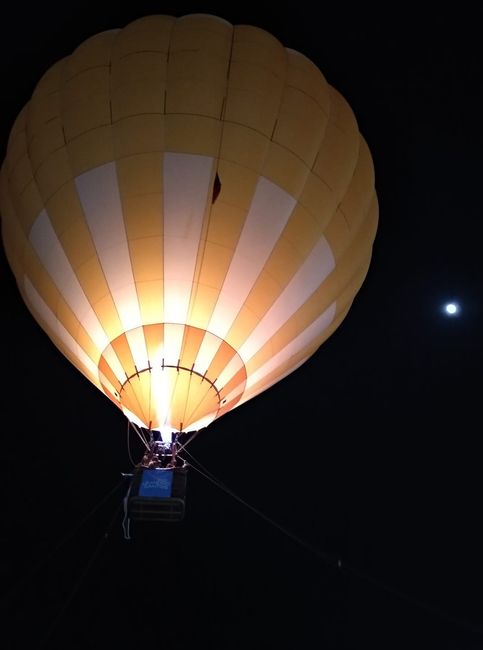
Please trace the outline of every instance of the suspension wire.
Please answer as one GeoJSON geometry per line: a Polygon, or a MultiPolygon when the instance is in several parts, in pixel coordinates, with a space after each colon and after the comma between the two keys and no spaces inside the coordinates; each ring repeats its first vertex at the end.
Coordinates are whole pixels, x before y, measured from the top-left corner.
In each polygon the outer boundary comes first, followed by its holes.
{"type": "MultiPolygon", "coordinates": [[[[186,449],[184,449],[184,453],[188,455],[192,462],[195,462],[198,466],[198,467],[202,468],[203,472],[209,476],[214,481],[216,481],[222,485],[221,481],[214,476],[207,468],[202,465],[200,461],[199,461],[186,449]]],[[[197,468],[193,466],[195,470],[197,468]]]]}
{"type": "Polygon", "coordinates": [[[0,597],[0,604],[3,606],[17,594],[19,590],[25,586],[52,558],[82,527],[106,502],[125,481],[123,479],[114,486],[87,514],[69,531],[61,538],[58,541],[45,556],[39,559],[36,564],[32,567],[5,593],[0,597]]]}
{"type": "Polygon", "coordinates": [[[140,430],[134,422],[130,422],[130,423],[134,430],[137,434],[141,441],[148,451],[150,449],[149,445],[144,436],[140,430]]]}
{"type": "Polygon", "coordinates": [[[469,622],[454,616],[434,606],[415,598],[404,592],[383,582],[379,579],[363,571],[332,554],[327,553],[312,545],[290,531],[283,526],[266,515],[237,495],[210,472],[186,450],[184,451],[199,467],[191,465],[195,470],[226,493],[273,526],[306,549],[313,553],[329,565],[356,577],[361,581],[365,581],[378,588],[411,604],[438,616],[471,633],[483,638],[483,630],[469,622]]]}
{"type": "Polygon", "coordinates": [[[340,560],[334,556],[328,554],[308,543],[290,531],[285,528],[253,506],[237,495],[209,472],[185,449],[185,453],[189,454],[190,458],[197,463],[198,467],[191,465],[196,471],[232,497],[244,505],[253,512],[295,541],[302,546],[324,560],[332,566],[340,566],[340,560]]]}
{"type": "Polygon", "coordinates": [[[131,426],[133,427],[137,434],[141,439],[146,447],[149,448],[149,442],[148,437],[144,431],[142,427],[140,427],[133,422],[131,422],[131,426]]]}
{"type": "Polygon", "coordinates": [[[192,442],[195,437],[200,433],[200,429],[196,431],[195,430],[188,440],[181,445],[177,451],[177,453],[184,450],[187,445],[192,442]]]}
{"type": "Polygon", "coordinates": [[[81,573],[69,594],[62,604],[57,614],[53,620],[39,646],[39,650],[46,647],[47,642],[51,639],[53,633],[61,621],[69,606],[72,602],[79,591],[89,571],[93,566],[110,534],[116,519],[123,505],[123,501],[121,500],[105,531],[91,555],[88,559],[81,573]]]}
{"type": "Polygon", "coordinates": [[[130,423],[128,419],[127,421],[127,451],[129,459],[133,467],[135,466],[135,463],[132,456],[130,446],[130,423]]]}

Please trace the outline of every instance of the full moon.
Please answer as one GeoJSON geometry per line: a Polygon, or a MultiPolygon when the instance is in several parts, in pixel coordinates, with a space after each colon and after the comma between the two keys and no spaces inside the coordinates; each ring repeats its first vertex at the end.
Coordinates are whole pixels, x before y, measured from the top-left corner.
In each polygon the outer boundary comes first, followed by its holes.
{"type": "Polygon", "coordinates": [[[444,308],[445,313],[450,316],[454,316],[458,314],[460,310],[459,306],[455,303],[451,302],[452,303],[447,303],[444,308]]]}

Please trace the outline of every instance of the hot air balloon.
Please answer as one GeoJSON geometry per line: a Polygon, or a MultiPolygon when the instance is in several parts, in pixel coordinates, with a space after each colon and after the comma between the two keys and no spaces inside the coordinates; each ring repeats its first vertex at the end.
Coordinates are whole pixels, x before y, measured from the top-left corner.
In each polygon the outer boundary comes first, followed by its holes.
{"type": "Polygon", "coordinates": [[[325,79],[321,71],[301,53],[284,47],[274,36],[254,26],[234,25],[216,16],[195,14],[179,17],[151,15],[91,37],[46,72],[13,125],[0,175],[0,208],[5,251],[20,292],[30,312],[58,349],[133,422],[147,432],[150,452],[154,443],[169,444],[180,434],[198,431],[229,411],[260,394],[304,363],[343,321],[367,273],[379,216],[371,155],[348,103],[325,79]]]}

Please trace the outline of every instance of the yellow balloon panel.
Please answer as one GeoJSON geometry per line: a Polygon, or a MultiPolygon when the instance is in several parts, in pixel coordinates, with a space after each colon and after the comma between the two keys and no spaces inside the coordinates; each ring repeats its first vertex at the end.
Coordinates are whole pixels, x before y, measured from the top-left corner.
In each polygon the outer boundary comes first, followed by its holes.
{"type": "Polygon", "coordinates": [[[120,29],[94,36],[45,74],[13,127],[0,176],[0,205],[4,246],[21,294],[32,314],[66,357],[135,423],[165,432],[196,430],[263,391],[301,365],[342,322],[367,273],[378,217],[371,155],[349,106],[313,63],[299,53],[284,48],[271,34],[251,26],[234,26],[215,16],[192,15],[183,17],[149,16],[120,29]]]}

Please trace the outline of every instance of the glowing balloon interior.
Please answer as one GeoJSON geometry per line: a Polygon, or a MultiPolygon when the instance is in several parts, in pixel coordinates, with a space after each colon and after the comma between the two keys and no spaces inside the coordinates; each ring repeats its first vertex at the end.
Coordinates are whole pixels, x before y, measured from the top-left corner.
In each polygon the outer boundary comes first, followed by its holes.
{"type": "Polygon", "coordinates": [[[189,15],[181,17],[150,16],[92,37],[46,72],[13,126],[0,176],[0,206],[5,250],[20,291],[33,316],[64,355],[135,423],[164,432],[197,430],[281,380],[311,356],[343,320],[368,271],[379,216],[371,155],[348,105],[311,61],[254,26],[234,26],[215,16],[189,15]]]}

